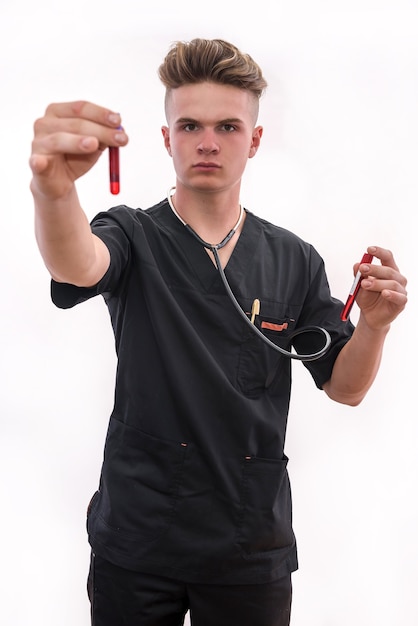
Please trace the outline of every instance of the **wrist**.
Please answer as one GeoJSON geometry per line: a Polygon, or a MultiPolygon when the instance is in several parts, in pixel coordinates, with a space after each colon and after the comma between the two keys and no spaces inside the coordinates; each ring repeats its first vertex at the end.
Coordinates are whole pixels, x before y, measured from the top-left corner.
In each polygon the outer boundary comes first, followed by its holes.
{"type": "Polygon", "coordinates": [[[390,323],[386,323],[381,325],[373,325],[369,323],[366,317],[363,313],[360,313],[359,319],[355,329],[370,338],[376,337],[375,338],[379,339],[386,336],[390,329],[391,325],[390,323]]]}

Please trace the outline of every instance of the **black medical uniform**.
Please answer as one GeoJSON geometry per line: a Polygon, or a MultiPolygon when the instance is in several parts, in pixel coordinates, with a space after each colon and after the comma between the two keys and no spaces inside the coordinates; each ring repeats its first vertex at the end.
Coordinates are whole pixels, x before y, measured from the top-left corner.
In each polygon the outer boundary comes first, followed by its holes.
{"type": "MultiPolygon", "coordinates": [[[[166,199],[147,211],[120,206],[100,214],[92,221],[92,231],[106,243],[111,253],[111,265],[102,280],[93,289],[52,282],[52,299],[58,307],[67,308],[101,293],[109,309],[115,336],[118,359],[114,408],[110,418],[99,488],[90,503],[88,515],[88,538],[95,553],[115,564],[128,569],[174,577],[185,582],[228,584],[269,582],[297,569],[296,543],[292,527],[291,497],[284,446],[291,384],[291,362],[265,344],[240,317],[229,298],[217,270],[205,250],[174,215],[166,199]]],[[[239,303],[249,315],[254,298],[261,300],[261,310],[254,323],[277,344],[289,348],[288,334],[301,326],[318,325],[327,329],[333,341],[325,357],[305,364],[319,388],[329,379],[336,356],[353,332],[353,324],[340,322],[341,302],[331,297],[321,257],[310,245],[288,231],[275,226],[247,211],[242,231],[226,268],[226,276],[239,303]]],[[[319,351],[324,339],[319,334],[300,335],[294,345],[299,353],[319,351]]]]}

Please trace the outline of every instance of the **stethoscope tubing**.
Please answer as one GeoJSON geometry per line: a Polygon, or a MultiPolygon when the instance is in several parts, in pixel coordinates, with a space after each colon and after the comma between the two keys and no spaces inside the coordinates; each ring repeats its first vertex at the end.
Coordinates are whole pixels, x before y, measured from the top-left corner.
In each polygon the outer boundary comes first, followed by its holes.
{"type": "Polygon", "coordinates": [[[323,346],[319,351],[309,354],[300,354],[286,350],[277,345],[262,333],[249,319],[237,301],[228,282],[224,271],[222,267],[216,247],[210,247],[215,259],[216,265],[224,285],[232,302],[242,318],[250,327],[255,334],[271,348],[287,358],[307,362],[316,360],[325,355],[331,344],[331,338],[327,330],[318,326],[310,326],[304,327],[295,331],[288,336],[289,342],[298,335],[310,332],[323,334],[325,338],[325,342],[323,346]]]}
{"type": "Polygon", "coordinates": [[[226,290],[233,304],[243,320],[248,324],[253,332],[266,344],[284,357],[305,362],[313,361],[322,357],[329,350],[331,343],[331,338],[327,330],[318,326],[306,326],[295,331],[286,337],[291,341],[297,336],[306,333],[317,333],[321,334],[326,338],[323,347],[316,352],[309,354],[299,354],[282,348],[274,343],[257,328],[247,316],[239,304],[228,282],[219,257],[218,250],[224,247],[234,235],[242,219],[243,213],[243,209],[240,205],[240,215],[237,223],[221,242],[217,244],[211,244],[202,239],[193,228],[188,225],[180,216],[177,212],[171,200],[171,194],[174,188],[171,188],[167,195],[169,204],[173,212],[179,220],[196,240],[206,249],[212,252],[214,257],[216,266],[226,290]]]}
{"type": "Polygon", "coordinates": [[[211,251],[214,257],[217,269],[231,301],[242,318],[245,322],[258,337],[271,348],[287,358],[307,362],[316,360],[322,357],[329,350],[331,343],[331,337],[327,330],[319,326],[310,326],[304,327],[295,331],[288,336],[289,341],[292,341],[294,337],[306,333],[316,333],[321,334],[326,338],[323,346],[319,351],[309,354],[300,354],[286,350],[277,345],[262,333],[251,321],[247,316],[236,299],[227,279],[219,257],[218,250],[224,246],[230,239],[234,233],[232,230],[219,244],[213,245],[204,241],[189,225],[185,224],[188,230],[202,246],[211,251]]]}

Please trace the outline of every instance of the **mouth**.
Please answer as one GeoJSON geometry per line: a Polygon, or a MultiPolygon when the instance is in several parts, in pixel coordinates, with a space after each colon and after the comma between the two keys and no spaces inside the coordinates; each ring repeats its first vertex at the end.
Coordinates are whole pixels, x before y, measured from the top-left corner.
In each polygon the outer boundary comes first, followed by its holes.
{"type": "Polygon", "coordinates": [[[209,171],[211,170],[220,169],[220,165],[216,163],[212,162],[199,162],[193,165],[193,169],[197,169],[209,171]]]}

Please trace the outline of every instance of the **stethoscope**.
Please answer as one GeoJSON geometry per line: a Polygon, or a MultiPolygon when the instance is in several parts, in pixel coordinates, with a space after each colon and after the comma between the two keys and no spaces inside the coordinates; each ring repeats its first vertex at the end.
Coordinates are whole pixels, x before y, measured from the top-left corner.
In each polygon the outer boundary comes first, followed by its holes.
{"type": "Polygon", "coordinates": [[[175,190],[175,187],[171,187],[167,195],[167,199],[174,214],[178,219],[197,241],[206,249],[211,251],[214,257],[216,266],[229,297],[241,317],[245,322],[259,338],[271,348],[288,358],[307,362],[318,359],[324,355],[328,350],[331,344],[331,338],[327,330],[318,326],[307,326],[297,330],[287,336],[291,342],[294,337],[306,333],[314,333],[321,334],[325,337],[325,342],[323,346],[319,351],[309,354],[298,354],[282,348],[274,343],[257,328],[254,323],[254,317],[257,312],[258,315],[257,306],[258,300],[254,301],[251,320],[246,314],[236,299],[229,284],[219,258],[218,251],[226,245],[234,235],[242,221],[244,213],[244,209],[240,205],[240,213],[238,221],[222,241],[217,244],[211,244],[202,239],[180,216],[174,206],[171,197],[175,190]]]}

